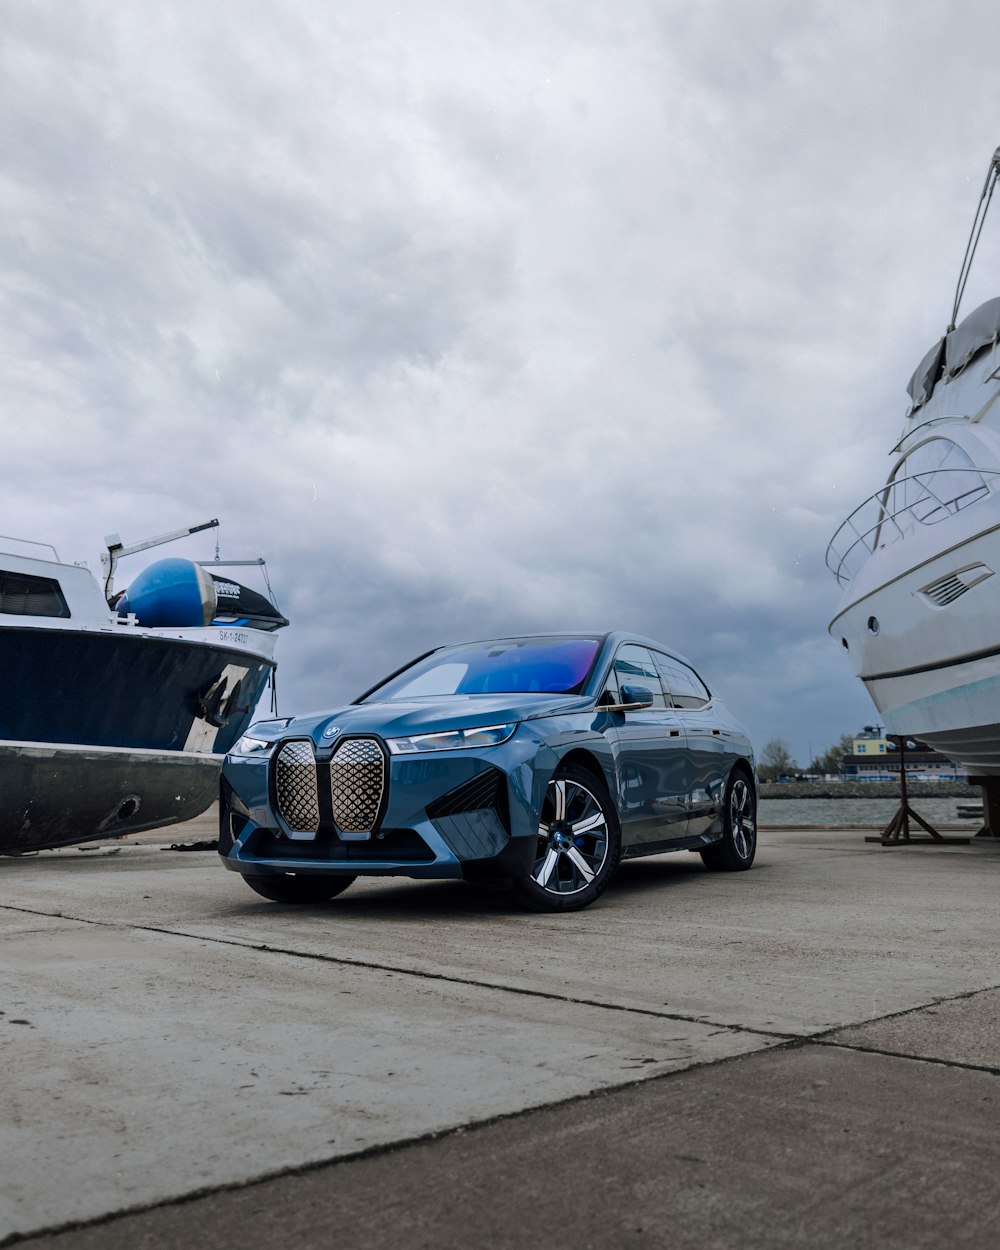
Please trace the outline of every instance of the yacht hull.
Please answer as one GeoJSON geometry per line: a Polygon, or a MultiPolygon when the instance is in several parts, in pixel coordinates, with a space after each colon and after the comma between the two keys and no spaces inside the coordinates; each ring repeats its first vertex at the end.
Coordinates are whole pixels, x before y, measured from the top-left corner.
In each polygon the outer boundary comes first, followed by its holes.
{"type": "Polygon", "coordinates": [[[925,741],[974,777],[1000,777],[1000,528],[989,523],[992,501],[977,515],[975,531],[970,533],[969,518],[955,517],[933,535],[939,551],[921,550],[919,538],[876,552],[848,593],[848,601],[831,623],[830,632],[842,642],[888,731],[925,741]]]}

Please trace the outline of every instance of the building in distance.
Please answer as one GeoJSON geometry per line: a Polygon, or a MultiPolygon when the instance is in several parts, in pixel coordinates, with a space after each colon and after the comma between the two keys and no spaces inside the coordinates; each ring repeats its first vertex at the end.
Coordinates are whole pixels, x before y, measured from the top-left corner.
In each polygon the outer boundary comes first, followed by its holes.
{"type": "MultiPolygon", "coordinates": [[[[853,739],[853,752],[843,756],[841,771],[845,778],[860,781],[892,781],[898,779],[900,768],[900,754],[895,737],[886,736],[879,726],[865,726],[861,733],[853,739]]],[[[908,780],[963,781],[966,774],[950,760],[923,742],[907,737],[905,755],[908,780]]]]}

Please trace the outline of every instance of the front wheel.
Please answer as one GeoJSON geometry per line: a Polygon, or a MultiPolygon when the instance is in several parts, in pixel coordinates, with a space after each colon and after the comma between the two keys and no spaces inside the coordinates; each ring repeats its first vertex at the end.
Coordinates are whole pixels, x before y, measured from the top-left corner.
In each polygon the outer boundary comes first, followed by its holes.
{"type": "Polygon", "coordinates": [[[617,815],[604,782],[577,765],[567,764],[558,769],[548,785],[542,807],[534,861],[528,875],[514,881],[514,890],[521,903],[530,910],[552,912],[578,910],[595,901],[608,885],[621,857],[621,838],[617,815]]]}
{"type": "Polygon", "coordinates": [[[346,890],[357,877],[345,876],[297,874],[245,875],[244,880],[248,886],[258,894],[272,901],[295,904],[304,904],[325,902],[346,890]]]}
{"type": "Polygon", "coordinates": [[[739,871],[749,869],[753,864],[757,844],[756,799],[753,785],[742,771],[734,771],[729,780],[724,801],[724,831],[721,841],[699,852],[707,869],[719,871],[739,871]]]}

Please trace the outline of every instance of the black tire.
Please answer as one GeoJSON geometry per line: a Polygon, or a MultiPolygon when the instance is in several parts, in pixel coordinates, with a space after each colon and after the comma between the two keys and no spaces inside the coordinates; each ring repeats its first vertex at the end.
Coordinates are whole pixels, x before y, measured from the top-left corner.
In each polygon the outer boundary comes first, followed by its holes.
{"type": "Polygon", "coordinates": [[[547,788],[542,808],[535,859],[528,875],[514,879],[513,889],[518,901],[527,909],[540,912],[562,912],[582,909],[595,901],[608,885],[621,858],[621,838],[618,817],[603,780],[578,765],[566,764],[557,769],[547,788]]]}
{"type": "Polygon", "coordinates": [[[304,904],[325,902],[345,891],[356,878],[355,876],[340,876],[311,874],[276,874],[272,875],[246,875],[243,880],[256,893],[272,901],[283,903],[304,904]]]}
{"type": "Polygon", "coordinates": [[[732,773],[727,784],[724,801],[723,822],[724,828],[722,840],[699,852],[706,867],[714,871],[741,871],[749,869],[753,864],[757,847],[756,795],[752,780],[742,768],[736,768],[732,773]]]}

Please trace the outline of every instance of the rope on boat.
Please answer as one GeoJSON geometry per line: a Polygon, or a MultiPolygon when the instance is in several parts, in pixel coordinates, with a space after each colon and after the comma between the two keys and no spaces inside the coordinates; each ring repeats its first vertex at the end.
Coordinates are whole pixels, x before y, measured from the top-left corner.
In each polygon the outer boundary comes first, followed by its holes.
{"type": "Polygon", "coordinates": [[[945,333],[949,333],[956,328],[958,312],[995,186],[1000,168],[1000,147],[993,154],[974,219],[972,228],[963,259],[955,295],[950,323],[945,333]]]}

